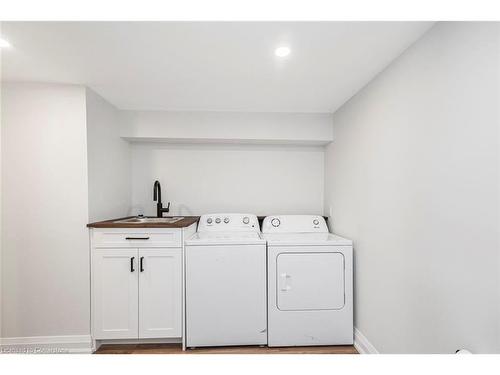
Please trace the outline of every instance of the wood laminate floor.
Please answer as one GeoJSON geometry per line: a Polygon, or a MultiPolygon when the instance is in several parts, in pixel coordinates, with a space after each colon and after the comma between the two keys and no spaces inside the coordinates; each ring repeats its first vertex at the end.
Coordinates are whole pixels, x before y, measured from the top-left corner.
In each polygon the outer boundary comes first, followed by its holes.
{"type": "Polygon", "coordinates": [[[97,350],[96,354],[359,354],[353,346],[328,346],[306,347],[284,347],[274,348],[253,346],[239,347],[216,347],[189,349],[183,352],[180,344],[108,344],[102,346],[97,350]]]}

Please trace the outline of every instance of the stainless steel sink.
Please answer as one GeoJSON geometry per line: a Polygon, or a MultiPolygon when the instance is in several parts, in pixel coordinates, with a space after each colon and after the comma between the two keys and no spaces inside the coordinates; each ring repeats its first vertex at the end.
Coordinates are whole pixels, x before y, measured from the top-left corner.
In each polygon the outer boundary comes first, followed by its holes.
{"type": "Polygon", "coordinates": [[[158,223],[167,224],[171,224],[179,221],[185,218],[183,217],[166,217],[162,218],[154,217],[134,217],[132,218],[131,218],[115,221],[117,223],[137,224],[158,223]]]}

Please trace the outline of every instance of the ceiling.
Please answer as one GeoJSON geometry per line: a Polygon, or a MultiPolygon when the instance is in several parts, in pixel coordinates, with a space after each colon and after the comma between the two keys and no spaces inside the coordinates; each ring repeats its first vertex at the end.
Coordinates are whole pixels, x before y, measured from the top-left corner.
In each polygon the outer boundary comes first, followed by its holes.
{"type": "Polygon", "coordinates": [[[143,110],[279,112],[334,112],[432,26],[432,22],[1,22],[1,33],[13,46],[2,51],[2,81],[35,81],[82,84],[91,88],[120,109],[143,110]],[[274,55],[275,48],[284,44],[291,48],[291,55],[281,59],[274,55]]]}

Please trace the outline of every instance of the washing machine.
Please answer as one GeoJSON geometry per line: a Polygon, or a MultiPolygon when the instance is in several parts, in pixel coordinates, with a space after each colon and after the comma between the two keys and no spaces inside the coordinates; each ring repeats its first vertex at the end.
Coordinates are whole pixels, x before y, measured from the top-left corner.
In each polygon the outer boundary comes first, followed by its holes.
{"type": "Polygon", "coordinates": [[[266,216],[262,225],[263,238],[267,241],[268,257],[268,346],[353,345],[353,257],[352,241],[330,233],[323,217],[307,215],[266,216]]]}
{"type": "Polygon", "coordinates": [[[267,345],[267,296],[266,273],[266,241],[262,239],[257,216],[250,214],[221,214],[201,215],[197,232],[185,242],[186,347],[246,345],[267,345]]]}

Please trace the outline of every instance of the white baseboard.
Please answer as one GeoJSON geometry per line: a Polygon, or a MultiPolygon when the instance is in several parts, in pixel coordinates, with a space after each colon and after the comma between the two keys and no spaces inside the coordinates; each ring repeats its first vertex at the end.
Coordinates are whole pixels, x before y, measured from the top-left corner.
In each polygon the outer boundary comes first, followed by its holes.
{"type": "Polygon", "coordinates": [[[24,337],[20,337],[0,338],[0,352],[5,354],[10,353],[43,354],[74,354],[78,353],[87,354],[92,353],[92,344],[90,335],[69,335],[65,336],[46,336],[24,337]]]}
{"type": "Polygon", "coordinates": [[[354,328],[354,346],[359,353],[362,354],[379,354],[378,350],[374,347],[362,333],[356,328],[354,328]]]}

